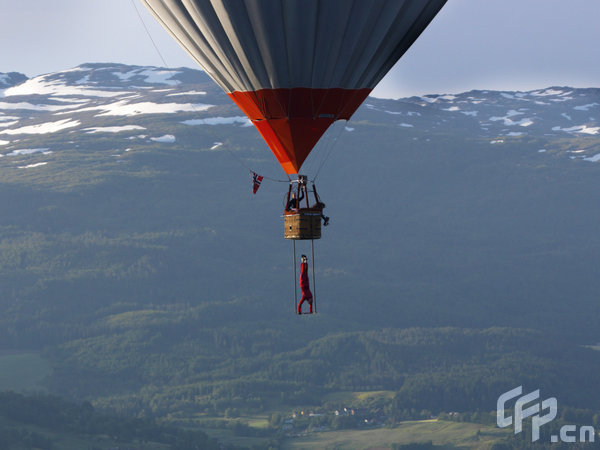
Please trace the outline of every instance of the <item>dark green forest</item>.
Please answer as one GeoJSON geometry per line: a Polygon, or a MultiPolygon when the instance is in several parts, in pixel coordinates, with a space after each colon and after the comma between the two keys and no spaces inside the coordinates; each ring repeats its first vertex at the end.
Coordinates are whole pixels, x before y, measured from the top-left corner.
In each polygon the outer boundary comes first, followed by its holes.
{"type": "Polygon", "coordinates": [[[77,436],[87,441],[98,439],[100,447],[122,445],[131,448],[150,444],[155,448],[168,448],[180,450],[203,450],[220,449],[218,443],[200,432],[187,431],[177,428],[160,425],[152,420],[120,417],[97,413],[89,402],[78,404],[66,401],[60,397],[47,395],[39,395],[25,396],[11,392],[0,393],[0,447],[4,449],[36,448],[50,450],[65,448],[65,436],[77,436]]]}

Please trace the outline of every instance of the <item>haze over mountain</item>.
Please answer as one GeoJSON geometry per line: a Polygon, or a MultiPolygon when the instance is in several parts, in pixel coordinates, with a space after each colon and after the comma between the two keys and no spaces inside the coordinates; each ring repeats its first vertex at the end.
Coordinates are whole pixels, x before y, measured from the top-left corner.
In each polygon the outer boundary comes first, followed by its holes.
{"type": "MultiPolygon", "coordinates": [[[[283,239],[281,209],[288,182],[256,130],[222,91],[201,71],[107,64],[84,64],[76,68],[29,79],[19,74],[0,74],[0,206],[0,340],[3,350],[40,351],[53,367],[41,384],[48,390],[128,414],[186,420],[196,414],[223,414],[228,407],[264,411],[279,401],[288,405],[317,404],[326,393],[383,389],[398,392],[398,407],[435,411],[493,409],[497,395],[521,383],[544,388],[576,407],[600,408],[594,395],[600,361],[596,352],[580,345],[598,343],[599,237],[600,207],[596,194],[600,157],[600,88],[541,87],[531,92],[472,91],[456,95],[435,94],[398,100],[368,99],[349,122],[336,124],[306,162],[305,173],[315,179],[331,220],[316,248],[318,315],[294,316],[291,244],[283,239]],[[249,168],[267,177],[256,196],[251,195],[249,168]]],[[[306,243],[298,243],[298,252],[310,250],[306,243]]]]}

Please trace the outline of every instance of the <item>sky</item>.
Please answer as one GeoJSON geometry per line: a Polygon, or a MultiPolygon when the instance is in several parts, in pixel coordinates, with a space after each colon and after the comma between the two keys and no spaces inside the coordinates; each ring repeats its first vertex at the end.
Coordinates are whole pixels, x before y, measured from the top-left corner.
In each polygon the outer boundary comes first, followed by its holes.
{"type": "MultiPolygon", "coordinates": [[[[478,89],[501,90],[530,90],[552,86],[600,87],[600,61],[598,47],[600,40],[600,0],[450,0],[431,24],[374,91],[375,97],[398,98],[413,95],[455,93],[478,89]]],[[[155,21],[138,0],[0,0],[0,72],[19,72],[32,76],[64,70],[88,62],[111,62],[139,65],[164,66],[163,61],[145,30],[146,25],[168,67],[197,67],[194,62],[155,21]],[[135,7],[142,14],[143,24],[138,17],[135,7]]]]}

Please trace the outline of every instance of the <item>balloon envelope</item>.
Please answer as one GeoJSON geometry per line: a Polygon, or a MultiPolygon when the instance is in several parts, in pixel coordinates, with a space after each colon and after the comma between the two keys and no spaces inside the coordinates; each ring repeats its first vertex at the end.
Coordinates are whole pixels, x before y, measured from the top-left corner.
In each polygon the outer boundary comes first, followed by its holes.
{"type": "Polygon", "coordinates": [[[321,136],[336,119],[348,120],[376,85],[413,43],[442,7],[447,0],[140,0],[179,43],[220,86],[250,119],[264,138],[286,173],[295,174],[321,136]]]}

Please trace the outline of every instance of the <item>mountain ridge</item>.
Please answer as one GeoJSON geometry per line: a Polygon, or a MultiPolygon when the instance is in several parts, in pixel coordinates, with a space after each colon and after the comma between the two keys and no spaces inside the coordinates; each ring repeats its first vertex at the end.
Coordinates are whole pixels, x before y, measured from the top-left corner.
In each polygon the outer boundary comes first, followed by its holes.
{"type": "MultiPolygon", "coordinates": [[[[81,65],[65,71],[42,75],[22,81],[0,91],[0,150],[16,150],[38,133],[51,137],[66,133],[120,133],[148,129],[143,124],[150,119],[172,114],[185,118],[178,122],[190,126],[224,124],[249,126],[249,122],[203,71],[184,68],[172,69],[95,63],[81,65]]],[[[502,144],[505,140],[534,136],[572,137],[598,134],[600,118],[594,116],[600,104],[600,88],[579,89],[560,87],[550,87],[527,92],[487,91],[476,90],[458,94],[432,94],[395,100],[368,98],[346,127],[344,132],[351,132],[352,125],[362,120],[389,120],[409,133],[418,129],[428,133],[447,132],[452,129],[468,130],[474,137],[489,138],[491,144],[502,144]]],[[[598,156],[583,149],[574,149],[567,157],[595,162],[598,156]]],[[[160,136],[145,136],[145,144],[150,139],[177,140],[171,133],[160,136]]],[[[214,141],[203,143],[210,149],[219,143],[214,141]]],[[[133,133],[125,136],[136,144],[133,133]]]]}

